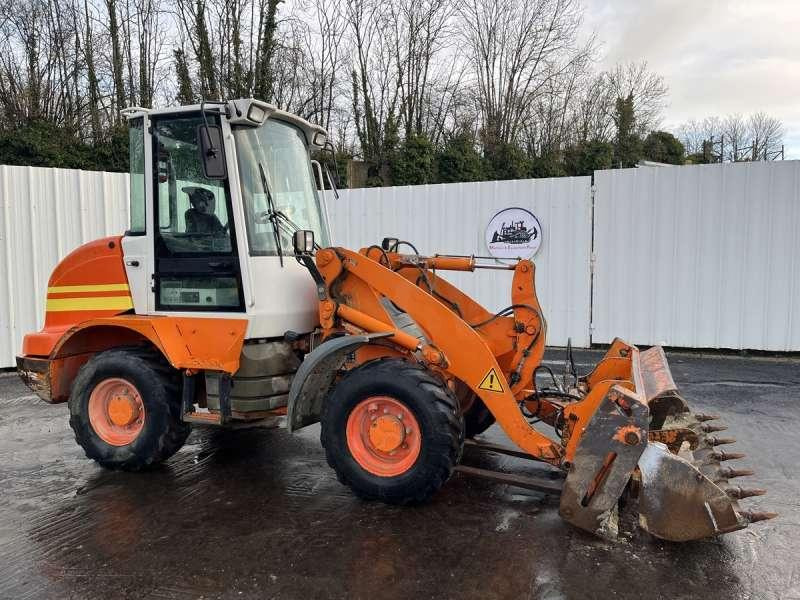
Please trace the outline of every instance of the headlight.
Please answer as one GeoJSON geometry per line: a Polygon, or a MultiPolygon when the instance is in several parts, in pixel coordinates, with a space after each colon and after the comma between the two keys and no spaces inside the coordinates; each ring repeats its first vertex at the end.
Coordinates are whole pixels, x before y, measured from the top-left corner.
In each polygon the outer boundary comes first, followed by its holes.
{"type": "Polygon", "coordinates": [[[327,138],[326,134],[323,132],[315,132],[313,139],[313,145],[321,147],[325,145],[327,138]]]}
{"type": "Polygon", "coordinates": [[[249,108],[247,116],[248,120],[261,124],[265,120],[267,113],[264,108],[260,106],[255,104],[251,104],[249,108]]]}
{"type": "Polygon", "coordinates": [[[294,251],[296,255],[309,254],[313,252],[315,243],[314,238],[314,232],[310,230],[299,230],[294,233],[293,240],[294,251]]]}

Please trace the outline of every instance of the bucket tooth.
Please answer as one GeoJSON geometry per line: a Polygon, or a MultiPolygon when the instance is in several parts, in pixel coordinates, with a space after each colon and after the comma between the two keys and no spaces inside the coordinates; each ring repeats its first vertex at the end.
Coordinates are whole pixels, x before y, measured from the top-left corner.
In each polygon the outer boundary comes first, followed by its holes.
{"type": "Polygon", "coordinates": [[[695,419],[700,422],[719,419],[719,415],[711,415],[698,413],[694,415],[695,419]]]}
{"type": "Polygon", "coordinates": [[[718,471],[718,477],[721,479],[729,479],[739,477],[748,476],[752,476],[754,473],[754,471],[747,469],[741,469],[723,468],[718,471]]]}
{"type": "Polygon", "coordinates": [[[772,519],[777,517],[779,513],[771,512],[752,512],[744,511],[739,513],[741,517],[742,517],[751,523],[772,519]]]}
{"type": "Polygon", "coordinates": [[[701,430],[706,433],[714,432],[723,431],[728,429],[728,427],[724,425],[702,425],[701,430]]]}
{"type": "Polygon", "coordinates": [[[746,455],[743,453],[727,453],[720,450],[712,453],[711,456],[714,459],[720,462],[737,459],[744,458],[746,455]]]}
{"type": "Polygon", "coordinates": [[[706,439],[711,446],[714,446],[737,443],[735,438],[718,438],[714,436],[708,436],[706,439]]]}
{"type": "Polygon", "coordinates": [[[745,489],[737,486],[737,487],[726,488],[726,492],[729,497],[736,499],[742,499],[755,496],[760,496],[766,494],[766,490],[762,489],[745,489]]]}

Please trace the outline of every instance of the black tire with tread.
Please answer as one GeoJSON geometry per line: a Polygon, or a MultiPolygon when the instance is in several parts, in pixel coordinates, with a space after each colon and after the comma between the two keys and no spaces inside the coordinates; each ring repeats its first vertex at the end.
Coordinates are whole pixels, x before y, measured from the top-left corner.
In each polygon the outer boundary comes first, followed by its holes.
{"type": "Polygon", "coordinates": [[[471,438],[484,432],[495,423],[495,417],[489,410],[481,399],[476,396],[470,406],[464,413],[465,433],[465,437],[471,438]]]}
{"type": "Polygon", "coordinates": [[[82,366],[73,383],[69,400],[70,422],[77,442],[84,450],[87,457],[96,461],[106,468],[133,471],[143,470],[166,460],[182,447],[191,430],[191,426],[181,420],[180,376],[155,349],[144,347],[123,347],[97,353],[82,366]],[[88,402],[92,391],[99,382],[110,377],[117,377],[128,380],[135,385],[141,396],[145,409],[145,420],[143,429],[134,441],[125,446],[113,446],[102,440],[94,431],[90,423],[88,412],[88,402]]]}
{"type": "Polygon", "coordinates": [[[339,481],[348,486],[359,496],[366,499],[401,505],[423,503],[443,486],[460,460],[464,439],[464,423],[458,407],[458,401],[442,381],[421,365],[394,358],[384,358],[366,363],[348,373],[330,391],[324,403],[321,419],[321,441],[328,463],[335,472],[339,481]],[[365,398],[377,395],[387,395],[403,402],[415,416],[421,428],[422,444],[419,457],[411,468],[400,476],[381,477],[364,470],[351,455],[346,438],[346,424],[352,409],[365,398]]]}

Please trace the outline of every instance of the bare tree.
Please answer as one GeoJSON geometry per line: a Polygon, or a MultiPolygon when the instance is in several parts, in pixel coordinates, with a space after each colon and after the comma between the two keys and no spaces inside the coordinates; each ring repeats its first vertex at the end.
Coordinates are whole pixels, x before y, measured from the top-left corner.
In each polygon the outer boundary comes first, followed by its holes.
{"type": "Polygon", "coordinates": [[[281,0],[260,0],[259,13],[260,15],[257,40],[258,52],[256,56],[255,67],[254,92],[257,97],[269,99],[273,96],[274,90],[273,66],[272,62],[275,49],[275,42],[277,27],[277,10],[281,0]]]}
{"type": "Polygon", "coordinates": [[[609,141],[614,137],[614,124],[611,115],[611,107],[615,98],[610,92],[605,74],[601,73],[597,74],[587,70],[581,82],[576,97],[573,115],[573,128],[574,142],[583,142],[592,140],[609,141]]]}
{"type": "Polygon", "coordinates": [[[432,129],[436,123],[435,112],[432,108],[431,92],[435,86],[448,77],[446,64],[435,62],[440,52],[450,46],[453,26],[452,16],[454,12],[452,3],[446,0],[401,0],[388,4],[388,15],[391,25],[393,58],[399,96],[398,117],[406,138],[415,135],[425,135],[432,139],[435,135],[432,129]]]}
{"type": "Polygon", "coordinates": [[[605,79],[611,95],[612,100],[607,107],[609,114],[613,114],[613,102],[617,99],[623,99],[633,95],[637,133],[642,137],[648,132],[658,128],[661,122],[668,92],[663,77],[649,70],[646,61],[636,63],[619,64],[605,73],[605,79]]]}
{"type": "Polygon", "coordinates": [[[501,143],[513,142],[526,121],[529,109],[546,93],[548,85],[588,51],[578,45],[578,32],[582,19],[582,9],[576,0],[464,0],[459,4],[460,26],[475,79],[476,93],[480,103],[484,144],[489,147],[501,143]]]}
{"type": "Polygon", "coordinates": [[[746,118],[738,114],[730,115],[724,118],[712,116],[699,120],[691,120],[677,127],[677,134],[684,144],[687,154],[706,152],[711,155],[711,160],[740,161],[771,160],[781,155],[784,132],[784,127],[781,121],[763,112],[757,112],[746,118]]]}
{"type": "Polygon", "coordinates": [[[382,9],[384,5],[378,0],[346,0],[345,9],[353,63],[351,70],[351,102],[356,133],[364,160],[371,165],[371,176],[378,177],[396,136],[396,118],[399,93],[392,58],[391,24],[382,9]]]}
{"type": "Polygon", "coordinates": [[[763,112],[757,112],[748,118],[748,132],[752,142],[752,160],[769,160],[782,149],[784,132],[784,128],[781,121],[763,112]]]}
{"type": "Polygon", "coordinates": [[[124,67],[120,32],[119,28],[117,6],[116,0],[105,0],[106,7],[108,18],[108,25],[111,44],[111,69],[114,85],[114,91],[116,103],[116,111],[121,110],[126,105],[124,79],[124,67]]]}
{"type": "Polygon", "coordinates": [[[324,128],[330,128],[333,114],[337,107],[337,101],[343,90],[340,74],[346,69],[343,58],[343,50],[344,36],[347,26],[342,0],[312,0],[308,16],[308,26],[303,29],[302,43],[305,83],[308,102],[304,116],[309,119],[318,121],[324,128]]]}

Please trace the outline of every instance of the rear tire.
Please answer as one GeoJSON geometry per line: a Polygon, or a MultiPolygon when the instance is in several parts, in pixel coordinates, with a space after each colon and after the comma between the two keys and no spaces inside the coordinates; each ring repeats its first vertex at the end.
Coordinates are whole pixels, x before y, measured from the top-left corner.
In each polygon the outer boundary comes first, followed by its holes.
{"type": "Polygon", "coordinates": [[[182,447],[191,430],[190,426],[181,420],[180,386],[177,372],[166,363],[159,353],[147,348],[120,348],[97,353],[81,368],[73,383],[69,401],[70,421],[76,440],[88,456],[106,468],[139,471],[164,461],[182,447]],[[116,414],[111,416],[108,397],[116,404],[116,414]],[[105,411],[97,406],[105,398],[105,411]],[[130,424],[123,423],[130,418],[130,424]]]}
{"type": "Polygon", "coordinates": [[[476,396],[471,404],[464,414],[465,430],[465,437],[472,438],[484,432],[495,423],[495,417],[489,410],[481,399],[476,396]]]}
{"type": "Polygon", "coordinates": [[[348,486],[360,497],[395,504],[414,504],[424,502],[440,489],[450,476],[461,455],[464,437],[464,424],[456,399],[444,383],[422,366],[400,359],[388,358],[369,362],[351,371],[334,387],[324,403],[322,417],[321,439],[328,463],[335,471],[340,482],[348,486]],[[382,437],[373,439],[370,427],[388,427],[382,437]]]}

